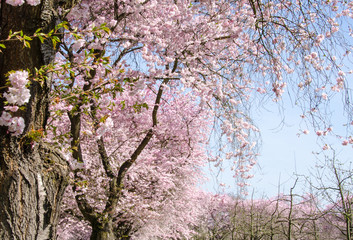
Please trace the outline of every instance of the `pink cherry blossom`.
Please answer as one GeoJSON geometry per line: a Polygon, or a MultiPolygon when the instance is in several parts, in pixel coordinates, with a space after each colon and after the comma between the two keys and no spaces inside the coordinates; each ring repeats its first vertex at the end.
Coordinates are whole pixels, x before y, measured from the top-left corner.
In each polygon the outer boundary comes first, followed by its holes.
{"type": "MultiPolygon", "coordinates": [[[[29,76],[27,71],[18,71],[9,73],[9,81],[12,87],[9,87],[7,91],[2,95],[7,99],[7,104],[12,104],[9,106],[5,106],[4,109],[14,113],[18,111],[19,107],[29,102],[30,96],[30,90],[26,88],[28,81],[29,76]]],[[[2,114],[0,124],[1,125],[8,127],[9,132],[16,136],[20,135],[23,131],[25,127],[25,123],[22,117],[12,117],[12,115],[5,111],[2,114]]]]}
{"type": "Polygon", "coordinates": [[[9,111],[14,112],[18,111],[19,107],[17,106],[5,106],[4,109],[9,111]]]}
{"type": "Polygon", "coordinates": [[[327,100],[328,100],[328,95],[326,93],[322,93],[321,95],[322,99],[327,100]]]}
{"type": "Polygon", "coordinates": [[[11,5],[14,6],[22,6],[20,5],[24,4],[24,0],[6,0],[6,3],[11,5]]]}
{"type": "MultiPolygon", "coordinates": [[[[42,30],[47,42],[60,40],[55,49],[51,47],[53,62],[43,66],[42,56],[35,67],[24,55],[43,54],[43,49],[33,47],[21,55],[21,63],[28,71],[15,69],[9,72],[8,82],[2,87],[4,101],[0,123],[12,135],[19,136],[26,127],[44,127],[45,139],[57,149],[71,168],[70,188],[66,190],[59,230],[60,237],[68,239],[89,238],[92,231],[113,228],[116,235],[126,231],[131,239],[192,239],[198,224],[203,215],[207,216],[205,222],[216,219],[221,221],[221,226],[231,219],[229,213],[236,205],[231,196],[210,196],[197,190],[203,175],[201,168],[210,162],[222,173],[228,166],[243,193],[256,163],[259,131],[251,116],[253,111],[269,97],[280,103],[282,98],[290,97],[294,106],[301,106],[302,121],[316,129],[317,136],[324,140],[331,124],[325,111],[336,95],[348,100],[348,81],[345,77],[350,49],[349,43],[353,32],[348,26],[352,16],[352,4],[345,1],[257,1],[115,0],[85,0],[53,5],[46,13],[46,1],[28,0],[25,7],[23,0],[6,0],[9,9],[39,11],[32,20],[15,22],[13,31],[18,31],[10,39],[2,38],[5,45],[12,42],[32,38],[31,44],[39,43],[37,38],[42,30]],[[44,102],[49,102],[50,118],[39,124],[31,122],[40,104],[32,104],[43,97],[44,102]],[[44,23],[36,36],[26,36],[28,27],[34,32],[38,16],[44,18],[53,13],[51,24],[44,23]],[[210,211],[211,217],[205,214],[203,200],[222,210],[210,211]],[[67,22],[62,29],[54,29],[54,19],[67,22]],[[29,25],[17,30],[17,25],[23,22],[29,25]],[[30,83],[34,94],[30,96],[30,83]]],[[[293,216],[300,218],[314,211],[311,196],[303,208],[288,205],[288,196],[279,197],[273,201],[257,201],[258,205],[245,201],[241,202],[245,218],[232,226],[250,223],[247,215],[254,205],[257,211],[264,210],[278,214],[277,224],[294,209],[293,216]]],[[[352,144],[353,139],[343,140],[342,145],[352,144]]],[[[296,239],[307,239],[308,236],[292,236],[296,239]]],[[[308,223],[298,225],[305,231],[308,223]]],[[[309,130],[302,130],[302,134],[309,134],[309,130]]],[[[268,219],[263,219],[261,225],[265,225],[268,219]]],[[[249,234],[238,239],[247,239],[249,234]]],[[[221,238],[213,235],[210,239],[221,238]]]]}
{"type": "Polygon", "coordinates": [[[4,111],[1,116],[0,119],[0,125],[8,127],[8,131],[12,133],[12,135],[16,136],[21,134],[22,133],[25,126],[25,123],[23,118],[21,117],[13,117],[8,113],[4,111]]]}
{"type": "Polygon", "coordinates": [[[8,78],[12,86],[19,89],[24,88],[25,88],[28,81],[29,76],[27,71],[18,71],[10,73],[10,74],[8,78]]]}
{"type": "Polygon", "coordinates": [[[84,39],[78,39],[72,46],[73,51],[77,52],[81,47],[83,47],[85,43],[86,43],[84,39]]]}
{"type": "Polygon", "coordinates": [[[40,4],[41,0],[26,0],[27,4],[31,5],[32,6],[36,6],[40,4]]]}
{"type": "Polygon", "coordinates": [[[318,57],[318,56],[317,52],[313,52],[309,55],[314,59],[318,57]]]}

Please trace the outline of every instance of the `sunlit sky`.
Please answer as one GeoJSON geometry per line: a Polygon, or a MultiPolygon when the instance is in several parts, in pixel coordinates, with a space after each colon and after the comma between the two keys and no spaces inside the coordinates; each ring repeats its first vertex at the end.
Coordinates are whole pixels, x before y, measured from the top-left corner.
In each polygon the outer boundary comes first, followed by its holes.
{"type": "MultiPolygon", "coordinates": [[[[257,166],[253,170],[254,178],[249,181],[251,185],[247,190],[250,198],[253,192],[253,198],[270,197],[275,196],[279,193],[288,194],[298,175],[310,177],[316,169],[315,167],[319,161],[323,161],[324,157],[323,153],[333,156],[331,151],[322,151],[323,144],[315,134],[315,130],[305,123],[300,116],[302,113],[298,106],[293,106],[293,100],[295,96],[284,95],[283,100],[280,104],[282,110],[279,111],[278,104],[268,101],[262,106],[258,107],[253,107],[251,116],[255,124],[260,130],[262,139],[257,166]],[[307,135],[301,134],[298,138],[298,133],[307,128],[310,133],[307,135]],[[321,151],[320,155],[314,154],[321,151]]],[[[205,190],[217,193],[224,192],[236,195],[237,193],[236,181],[232,177],[232,173],[226,171],[218,175],[206,168],[207,176],[210,180],[202,186],[205,190]],[[220,183],[225,183],[226,187],[219,187],[220,183]]],[[[343,136],[348,137],[345,125],[348,121],[343,109],[344,101],[339,93],[331,102],[329,111],[332,115],[332,126],[335,132],[343,136]]],[[[336,158],[342,163],[348,163],[353,161],[353,152],[352,145],[346,146],[342,146],[342,140],[335,137],[328,137],[328,141],[335,151],[336,158]]],[[[304,178],[300,177],[295,189],[296,193],[303,193],[308,190],[304,185],[304,178]]],[[[341,66],[343,71],[348,72],[353,68],[353,61],[347,61],[341,66]]],[[[345,85],[352,90],[353,74],[347,74],[345,85]]],[[[340,53],[340,46],[335,46],[336,54],[343,54],[345,50],[340,53]]],[[[341,27],[346,27],[347,22],[343,22],[341,27]]]]}
{"type": "MultiPolygon", "coordinates": [[[[300,117],[301,113],[300,109],[292,105],[286,96],[281,104],[283,112],[278,111],[278,105],[274,103],[267,103],[264,108],[260,108],[253,110],[253,118],[261,133],[261,137],[262,141],[260,149],[260,155],[258,159],[258,165],[253,170],[254,178],[249,181],[251,185],[247,190],[250,198],[253,194],[253,198],[269,197],[276,196],[278,192],[288,194],[295,181],[297,175],[301,175],[310,176],[310,172],[314,172],[317,161],[324,158],[323,154],[319,155],[313,153],[321,152],[322,144],[316,135],[314,130],[309,128],[300,117]],[[310,133],[308,135],[302,134],[298,135],[303,129],[309,129],[310,133]]],[[[237,188],[231,173],[225,171],[216,177],[214,173],[207,173],[209,180],[204,186],[206,190],[214,192],[225,192],[237,195],[237,188]],[[226,187],[220,187],[219,183],[226,183],[226,187]]],[[[330,140],[334,145],[338,158],[342,161],[349,161],[353,151],[351,146],[342,147],[340,139],[331,137],[330,140]]],[[[333,124],[336,128],[343,125],[346,121],[342,111],[342,101],[338,99],[333,102],[333,124]]],[[[308,190],[304,188],[304,178],[300,177],[295,189],[299,194],[308,190]]]]}

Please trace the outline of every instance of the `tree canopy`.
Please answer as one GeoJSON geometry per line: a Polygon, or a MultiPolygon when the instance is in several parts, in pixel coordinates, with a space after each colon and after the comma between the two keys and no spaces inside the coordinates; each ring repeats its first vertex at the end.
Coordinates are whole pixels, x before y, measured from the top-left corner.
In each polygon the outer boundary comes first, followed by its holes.
{"type": "Polygon", "coordinates": [[[107,239],[135,237],[189,238],[196,226],[195,222],[202,212],[193,203],[201,193],[196,189],[202,178],[201,166],[209,162],[221,168],[224,162],[228,162],[240,187],[244,187],[256,162],[259,132],[252,120],[249,109],[255,106],[256,99],[270,99],[280,103],[282,95],[288,93],[294,96],[294,104],[303,110],[302,117],[315,128],[317,136],[335,135],[343,145],[353,144],[349,127],[352,120],[348,75],[352,73],[350,68],[352,2],[343,1],[267,1],[239,0],[201,1],[179,0],[168,1],[148,0],[17,1],[7,0],[1,4],[1,78],[0,123],[3,136],[1,167],[3,203],[0,236],[8,236],[11,231],[21,236],[29,236],[28,232],[12,225],[39,220],[30,234],[44,239],[55,238],[59,211],[63,197],[61,237],[75,235],[74,224],[81,221],[83,231],[93,239],[107,239]],[[333,131],[328,102],[337,95],[341,95],[347,116],[347,133],[344,137],[333,131]],[[22,215],[22,206],[10,205],[14,199],[32,202],[27,207],[36,206],[37,212],[22,215]],[[22,183],[29,189],[35,183],[32,193],[23,193],[22,183]],[[23,20],[16,20],[16,16],[23,16],[23,20]]]}

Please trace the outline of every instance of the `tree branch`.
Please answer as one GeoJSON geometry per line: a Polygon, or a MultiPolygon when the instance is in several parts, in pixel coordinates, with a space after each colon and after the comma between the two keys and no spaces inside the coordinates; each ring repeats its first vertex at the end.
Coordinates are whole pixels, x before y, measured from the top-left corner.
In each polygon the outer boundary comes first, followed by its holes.
{"type": "Polygon", "coordinates": [[[160,86],[157,95],[152,113],[152,127],[148,131],[144,138],[136,149],[131,156],[130,159],[124,162],[119,169],[118,176],[111,181],[110,187],[110,191],[107,204],[103,213],[112,213],[115,208],[121,195],[121,193],[123,188],[123,184],[124,178],[127,172],[147,145],[153,136],[153,128],[158,124],[157,118],[157,114],[163,92],[164,87],[169,81],[169,79],[165,79],[160,86]]]}

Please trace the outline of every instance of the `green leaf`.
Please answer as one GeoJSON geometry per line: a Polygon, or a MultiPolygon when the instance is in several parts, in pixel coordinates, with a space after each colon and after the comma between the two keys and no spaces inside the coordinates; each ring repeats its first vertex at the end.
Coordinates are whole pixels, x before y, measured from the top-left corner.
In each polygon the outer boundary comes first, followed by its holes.
{"type": "Polygon", "coordinates": [[[104,24],[104,26],[102,25],[101,29],[108,34],[110,34],[110,29],[109,28],[105,26],[107,24],[104,24]]]}
{"type": "Polygon", "coordinates": [[[30,37],[25,35],[24,38],[26,40],[32,41],[31,40],[33,39],[30,37]]]}
{"type": "Polygon", "coordinates": [[[47,34],[50,38],[50,35],[51,37],[54,32],[54,30],[52,30],[47,34]]]}
{"type": "Polygon", "coordinates": [[[74,78],[75,76],[75,72],[71,70],[69,70],[70,74],[70,76],[74,78]]]}
{"type": "Polygon", "coordinates": [[[81,39],[81,36],[79,34],[73,33],[72,32],[72,36],[76,39],[75,40],[81,39]]]}
{"type": "Polygon", "coordinates": [[[38,35],[38,37],[42,44],[44,42],[44,38],[42,36],[38,35]]]}
{"type": "Polygon", "coordinates": [[[108,115],[106,115],[102,117],[99,121],[103,123],[105,122],[108,117],[108,115]]]}
{"type": "Polygon", "coordinates": [[[55,36],[51,37],[57,42],[61,42],[59,38],[60,37],[55,36]]]}
{"type": "Polygon", "coordinates": [[[24,41],[24,46],[28,48],[30,48],[31,47],[29,42],[28,41],[24,41]]]}
{"type": "Polygon", "coordinates": [[[53,48],[56,49],[57,41],[53,38],[52,37],[53,48]]]}
{"type": "Polygon", "coordinates": [[[149,108],[148,104],[146,103],[142,103],[144,104],[140,105],[148,110],[149,108]]]}
{"type": "Polygon", "coordinates": [[[122,106],[122,108],[120,109],[124,110],[126,106],[125,100],[121,101],[120,103],[122,106]]]}

